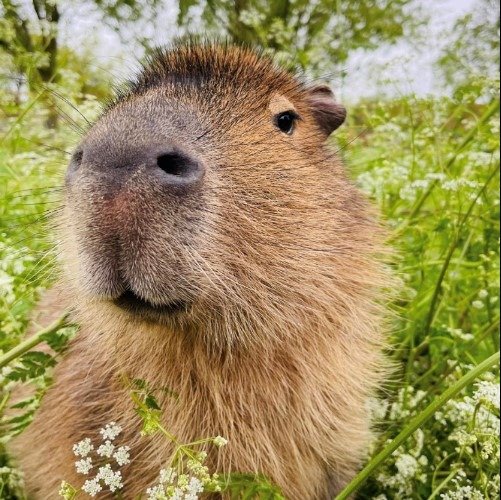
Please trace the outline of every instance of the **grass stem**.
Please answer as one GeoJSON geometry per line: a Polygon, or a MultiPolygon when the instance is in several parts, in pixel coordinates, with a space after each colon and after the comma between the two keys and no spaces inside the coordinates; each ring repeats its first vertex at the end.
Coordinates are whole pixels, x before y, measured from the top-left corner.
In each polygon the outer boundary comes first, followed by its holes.
{"type": "Polygon", "coordinates": [[[498,351],[471,370],[458,380],[438,397],[420,413],[415,417],[411,421],[382,451],[375,456],[336,497],[335,500],[342,500],[346,499],[361,487],[363,483],[367,480],[382,463],[419,428],[440,409],[443,405],[476,379],[484,372],[499,362],[500,356],[500,352],[498,351]]]}
{"type": "Polygon", "coordinates": [[[39,331],[21,342],[16,346],[0,356],[0,368],[2,368],[12,361],[30,350],[34,347],[43,342],[45,336],[54,332],[68,325],[67,320],[69,316],[69,312],[67,312],[47,327],[39,331]]]}

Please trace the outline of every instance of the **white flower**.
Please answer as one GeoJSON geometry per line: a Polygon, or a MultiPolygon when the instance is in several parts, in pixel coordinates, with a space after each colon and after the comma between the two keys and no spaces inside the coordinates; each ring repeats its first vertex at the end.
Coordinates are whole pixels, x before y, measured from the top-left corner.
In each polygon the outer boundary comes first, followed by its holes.
{"type": "Polygon", "coordinates": [[[450,491],[441,495],[442,500],[484,500],[485,496],[478,490],[469,485],[465,486],[462,486],[455,491],[450,491]]]}
{"type": "Polygon", "coordinates": [[[184,498],[184,494],[182,489],[178,488],[176,488],[170,498],[172,500],[183,500],[184,498]]]}
{"type": "Polygon", "coordinates": [[[218,436],[213,439],[214,446],[215,444],[217,447],[221,447],[225,446],[228,442],[226,439],[220,436],[218,436]]]}
{"type": "Polygon", "coordinates": [[[472,302],[472,306],[477,309],[482,309],[484,307],[484,303],[483,302],[479,300],[476,300],[472,302]]]}
{"type": "Polygon", "coordinates": [[[388,401],[380,398],[373,397],[368,399],[366,403],[368,409],[371,414],[372,418],[377,421],[383,420],[386,415],[388,409],[389,403],[388,401]]]}
{"type": "Polygon", "coordinates": [[[106,464],[105,466],[99,468],[98,474],[96,476],[95,480],[101,480],[109,487],[112,492],[123,487],[121,472],[119,471],[116,472],[112,470],[110,464],[106,464]]]}
{"type": "Polygon", "coordinates": [[[166,469],[161,469],[160,471],[159,478],[159,482],[162,484],[169,484],[173,483],[177,475],[174,469],[172,468],[168,468],[166,469]]]}
{"type": "Polygon", "coordinates": [[[489,294],[487,290],[483,289],[479,291],[478,296],[481,299],[485,299],[489,294]]]}
{"type": "Polygon", "coordinates": [[[98,480],[104,480],[106,483],[106,479],[110,477],[113,473],[113,471],[111,468],[110,464],[106,464],[106,465],[99,468],[98,473],[96,476],[97,481],[98,480]]]}
{"type": "Polygon", "coordinates": [[[500,409],[500,384],[492,383],[486,381],[482,381],[476,384],[477,389],[472,398],[477,402],[485,401],[491,404],[496,408],[500,409]]]}
{"type": "Polygon", "coordinates": [[[446,327],[447,331],[454,337],[464,341],[468,342],[474,339],[474,336],[470,333],[464,333],[462,329],[458,328],[446,327]]]}
{"type": "Polygon", "coordinates": [[[111,422],[107,424],[104,428],[100,429],[100,432],[104,441],[107,440],[113,441],[120,433],[122,430],[121,426],[115,423],[115,422],[111,422]]]}
{"type": "Polygon", "coordinates": [[[127,446],[120,446],[113,455],[116,461],[119,466],[123,466],[129,464],[130,462],[130,456],[129,452],[130,448],[127,446]]]}
{"type": "Polygon", "coordinates": [[[496,498],[499,497],[500,489],[500,476],[501,475],[497,474],[492,477],[492,478],[490,482],[489,481],[490,494],[492,498],[496,498]]]}
{"type": "Polygon", "coordinates": [[[92,497],[96,496],[98,492],[99,492],[103,489],[102,488],[97,478],[96,478],[92,480],[87,480],[82,487],[82,491],[83,491],[92,497]]]}
{"type": "Polygon", "coordinates": [[[88,474],[90,470],[93,467],[92,462],[92,458],[88,457],[75,462],[75,465],[77,473],[84,474],[88,474]]]}
{"type": "Polygon", "coordinates": [[[394,463],[396,467],[401,476],[405,478],[409,478],[414,477],[418,469],[418,463],[416,459],[412,456],[408,454],[401,454],[394,463]]]}
{"type": "Polygon", "coordinates": [[[455,441],[462,447],[467,446],[471,446],[477,442],[477,435],[467,432],[462,429],[458,429],[449,435],[449,440],[455,441]]]}
{"type": "Polygon", "coordinates": [[[167,499],[164,489],[161,485],[157,485],[147,489],[146,492],[148,500],[162,500],[167,499]]]}
{"type": "Polygon", "coordinates": [[[89,437],[84,439],[73,446],[73,451],[76,456],[86,457],[93,449],[94,448],[89,437]]]}
{"type": "Polygon", "coordinates": [[[487,461],[493,453],[494,449],[493,445],[491,441],[487,441],[483,443],[482,442],[482,447],[480,453],[481,456],[483,460],[487,461]]]}
{"type": "Polygon", "coordinates": [[[111,492],[115,492],[117,489],[121,489],[123,486],[122,478],[121,473],[120,471],[116,471],[106,479],[105,480],[105,484],[109,487],[111,492]]]}
{"type": "Polygon", "coordinates": [[[199,497],[198,496],[198,492],[199,493],[203,492],[204,488],[202,483],[199,479],[195,477],[191,477],[189,482],[188,487],[186,498],[193,497],[188,500],[194,500],[199,497]]]}
{"type": "Polygon", "coordinates": [[[104,443],[104,444],[99,446],[97,450],[97,454],[103,457],[106,457],[110,458],[114,452],[115,446],[109,440],[104,443]]]}

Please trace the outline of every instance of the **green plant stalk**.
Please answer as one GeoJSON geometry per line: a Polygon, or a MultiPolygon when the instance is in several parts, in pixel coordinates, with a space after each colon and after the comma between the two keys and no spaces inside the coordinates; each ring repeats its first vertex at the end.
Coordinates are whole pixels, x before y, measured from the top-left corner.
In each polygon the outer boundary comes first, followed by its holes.
{"type": "MultiPolygon", "coordinates": [[[[497,335],[497,331],[499,326],[500,320],[499,315],[494,321],[481,331],[478,335],[476,333],[476,340],[474,345],[477,345],[485,339],[489,334],[493,333],[497,335]]],[[[422,384],[440,365],[437,363],[430,368],[426,372],[413,382],[414,388],[422,384]]],[[[447,376],[457,365],[457,362],[455,362],[446,370],[440,375],[443,377],[447,376]]]]}
{"type": "Polygon", "coordinates": [[[28,105],[24,111],[17,117],[15,121],[7,131],[4,136],[0,141],[0,144],[4,144],[9,135],[22,120],[26,114],[30,111],[37,102],[37,101],[41,99],[45,92],[45,90],[38,93],[38,94],[28,105]]]}
{"type": "Polygon", "coordinates": [[[433,294],[423,330],[424,340],[416,347],[412,347],[407,363],[406,376],[407,382],[410,383],[410,374],[415,360],[422,350],[429,346],[429,336],[430,330],[436,315],[437,306],[440,302],[440,298],[442,290],[442,285],[448,271],[450,263],[459,243],[462,229],[475,208],[476,203],[491,181],[500,169],[496,166],[491,172],[489,176],[471,203],[467,211],[458,223],[456,234],[451,244],[443,263],[433,294]]]}
{"type": "MultiPolygon", "coordinates": [[[[452,166],[460,153],[474,138],[480,126],[484,124],[498,111],[500,104],[500,100],[496,98],[486,111],[479,119],[476,127],[472,128],[464,138],[461,143],[446,163],[445,168],[447,170],[452,166]]],[[[389,240],[393,240],[400,235],[403,230],[407,228],[420,211],[428,197],[429,197],[434,189],[438,185],[438,181],[433,181],[422,195],[411,212],[409,216],[407,216],[405,221],[395,230],[394,234],[389,240]]]]}
{"type": "Polygon", "coordinates": [[[443,282],[448,270],[450,262],[460,240],[461,232],[463,227],[473,211],[477,201],[500,169],[496,166],[491,172],[489,176],[471,203],[467,211],[459,222],[457,229],[456,235],[452,243],[444,260],[440,274],[435,287],[424,329],[423,329],[425,338],[429,334],[435,315],[436,308],[438,304],[443,282]]]}
{"type": "Polygon", "coordinates": [[[39,331],[22,342],[1,356],[0,357],[0,368],[2,368],[15,359],[44,341],[43,337],[58,330],[63,327],[68,325],[67,320],[70,312],[67,312],[47,327],[39,331]]]}
{"type": "Polygon", "coordinates": [[[444,487],[456,476],[458,471],[457,470],[453,470],[438,486],[432,493],[428,499],[429,500],[433,500],[444,487]]]}
{"type": "Polygon", "coordinates": [[[401,445],[437,411],[447,402],[472,382],[484,372],[499,362],[500,356],[500,352],[498,351],[471,370],[462,377],[438,397],[419,414],[379,453],[375,456],[335,498],[335,500],[345,500],[352,494],[359,489],[362,485],[379,466],[401,445]]]}

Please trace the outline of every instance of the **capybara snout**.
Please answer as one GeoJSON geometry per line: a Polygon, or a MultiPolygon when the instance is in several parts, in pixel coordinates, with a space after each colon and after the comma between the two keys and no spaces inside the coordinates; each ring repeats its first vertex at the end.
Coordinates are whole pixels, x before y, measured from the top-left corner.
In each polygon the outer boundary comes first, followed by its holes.
{"type": "Polygon", "coordinates": [[[181,110],[166,106],[162,101],[169,99],[157,90],[158,95],[152,95],[135,99],[117,106],[104,114],[86,135],[74,154],[67,171],[66,181],[69,189],[79,175],[89,178],[93,175],[109,185],[110,189],[119,188],[129,181],[140,170],[150,177],[154,183],[161,185],[173,195],[183,195],[198,186],[204,175],[205,167],[201,158],[197,155],[194,144],[203,130],[194,113],[187,117],[187,110],[181,110]],[[160,102],[156,105],[149,102],[155,97],[160,102]]]}

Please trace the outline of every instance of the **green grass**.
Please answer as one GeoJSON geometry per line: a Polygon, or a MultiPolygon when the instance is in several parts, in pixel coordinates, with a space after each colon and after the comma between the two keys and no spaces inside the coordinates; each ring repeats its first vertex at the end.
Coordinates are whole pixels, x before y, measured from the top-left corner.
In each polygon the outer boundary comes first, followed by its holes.
{"type": "MultiPolygon", "coordinates": [[[[455,98],[419,99],[408,97],[390,101],[361,103],[351,110],[348,124],[338,133],[336,142],[353,178],[379,208],[390,233],[390,244],[396,251],[394,270],[403,282],[392,307],[391,355],[398,369],[379,401],[373,404],[379,432],[371,451],[373,458],[414,421],[420,424],[392,454],[386,453],[376,468],[367,456],[371,469],[366,481],[359,485],[359,498],[497,498],[499,494],[499,395],[499,372],[495,363],[458,393],[450,389],[465,376],[499,351],[499,82],[482,81],[455,98]],[[448,390],[440,408],[433,404],[448,390]]],[[[68,156],[78,138],[73,120],[82,126],[82,119],[63,102],[62,107],[73,116],[71,124],[62,120],[57,132],[44,129],[45,112],[42,101],[35,96],[26,103],[16,106],[7,90],[0,91],[0,110],[4,115],[0,129],[0,348],[4,353],[19,343],[27,326],[28,316],[40,291],[51,283],[55,255],[46,218],[58,205],[62,175],[68,156]]],[[[15,473],[5,466],[7,457],[0,452],[0,497],[7,498],[17,489],[15,473]]],[[[59,90],[90,117],[96,112],[95,100],[63,88],[59,90]]],[[[0,409],[8,404],[6,398],[13,383],[8,370],[0,372],[0,409]]],[[[39,370],[35,379],[41,394],[51,379],[39,370]]],[[[15,427],[2,422],[0,445],[9,439],[15,427]]],[[[36,402],[23,425],[30,421],[36,402]]]]}

